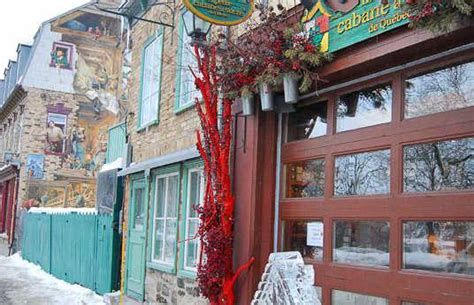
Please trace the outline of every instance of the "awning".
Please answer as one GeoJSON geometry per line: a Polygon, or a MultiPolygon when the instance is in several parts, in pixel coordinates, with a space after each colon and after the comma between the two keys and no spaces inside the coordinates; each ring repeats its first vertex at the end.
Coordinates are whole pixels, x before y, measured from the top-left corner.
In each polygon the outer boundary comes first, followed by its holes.
{"type": "Polygon", "coordinates": [[[118,176],[125,176],[136,173],[155,168],[164,166],[183,161],[200,157],[199,153],[195,147],[191,147],[183,150],[178,151],[168,154],[150,159],[130,166],[118,172],[118,176]]]}

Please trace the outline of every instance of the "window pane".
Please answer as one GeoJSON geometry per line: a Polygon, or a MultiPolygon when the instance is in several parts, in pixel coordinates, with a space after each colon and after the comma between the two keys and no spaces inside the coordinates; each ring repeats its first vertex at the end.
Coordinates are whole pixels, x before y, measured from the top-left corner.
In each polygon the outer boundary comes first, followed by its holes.
{"type": "Polygon", "coordinates": [[[173,176],[169,176],[168,179],[168,186],[167,209],[166,216],[169,217],[177,217],[177,210],[179,198],[179,178],[178,174],[173,176]]]}
{"type": "Polygon", "coordinates": [[[154,259],[157,260],[163,260],[163,253],[164,233],[164,220],[156,220],[155,223],[155,236],[154,255],[154,259]]]}
{"type": "Polygon", "coordinates": [[[332,305],[385,305],[389,305],[389,301],[385,298],[377,297],[366,295],[343,291],[337,290],[332,290],[332,305]]]}
{"type": "Polygon", "coordinates": [[[144,196],[144,192],[143,188],[136,188],[135,191],[135,208],[134,213],[135,211],[134,219],[133,228],[137,230],[141,230],[143,227],[145,220],[144,196]]]}
{"type": "Polygon", "coordinates": [[[162,36],[160,35],[145,48],[143,62],[143,73],[142,78],[140,120],[141,126],[143,126],[150,123],[157,118],[159,100],[159,96],[161,77],[161,66],[162,50],[161,46],[162,42],[162,36]]]}
{"type": "Polygon", "coordinates": [[[320,221],[298,220],[285,220],[283,223],[283,247],[284,251],[298,251],[302,254],[303,258],[318,260],[322,260],[323,256],[323,223],[320,221]]]}
{"type": "Polygon", "coordinates": [[[410,221],[403,224],[404,234],[404,269],[412,269],[463,274],[470,275],[474,275],[474,222],[462,221],[410,221]]]}
{"type": "Polygon", "coordinates": [[[334,192],[336,196],[361,195],[386,194],[390,192],[390,150],[383,150],[381,151],[369,152],[336,157],[335,162],[335,183],[334,192]]]}
{"type": "Polygon", "coordinates": [[[474,106],[474,62],[470,62],[422,75],[413,77],[406,80],[405,103],[405,117],[409,118],[458,109],[467,107],[474,106]]]}
{"type": "Polygon", "coordinates": [[[190,220],[188,224],[189,228],[188,229],[188,239],[186,247],[186,252],[185,267],[188,268],[196,268],[197,265],[198,253],[199,238],[194,239],[198,229],[199,220],[190,220]]]}
{"type": "Polygon", "coordinates": [[[474,180],[474,137],[470,138],[404,146],[404,192],[418,192],[455,190],[472,189],[474,180]]]}
{"type": "Polygon", "coordinates": [[[168,219],[167,220],[165,225],[166,227],[165,246],[164,261],[167,263],[174,263],[175,257],[175,253],[177,234],[176,236],[177,232],[176,220],[168,219]]]}
{"type": "Polygon", "coordinates": [[[202,172],[200,171],[194,171],[190,173],[190,186],[189,184],[190,190],[189,196],[188,211],[188,217],[197,217],[197,213],[196,212],[195,207],[200,205],[202,202],[202,196],[201,192],[202,188],[201,182],[202,184],[202,172]]]}
{"type": "Polygon", "coordinates": [[[297,162],[286,165],[286,197],[289,198],[312,197],[320,197],[324,195],[325,181],[325,163],[324,159],[318,159],[314,160],[310,160],[297,162]]]}
{"type": "Polygon", "coordinates": [[[343,95],[338,98],[336,112],[337,110],[336,128],[338,132],[391,122],[392,94],[391,84],[385,84],[343,95]]]}
{"type": "Polygon", "coordinates": [[[428,305],[424,303],[414,302],[402,302],[402,305],[428,305]]]}
{"type": "Polygon", "coordinates": [[[191,67],[196,74],[198,72],[197,65],[197,61],[194,52],[193,48],[190,46],[191,38],[183,32],[184,34],[180,36],[182,40],[180,54],[181,52],[181,61],[179,69],[180,69],[180,87],[179,106],[183,107],[194,103],[195,98],[201,98],[201,93],[196,87],[194,77],[191,72],[189,68],[191,67]]]}
{"type": "Polygon", "coordinates": [[[333,260],[337,262],[361,265],[389,266],[389,237],[390,227],[388,222],[380,221],[336,221],[334,225],[334,243],[333,260]]]}
{"type": "Polygon", "coordinates": [[[324,101],[301,107],[296,106],[296,111],[289,114],[288,117],[288,122],[287,141],[291,141],[319,137],[327,134],[327,101],[324,101]]]}
{"type": "Polygon", "coordinates": [[[157,192],[156,213],[156,217],[164,217],[165,198],[166,194],[166,188],[165,190],[166,182],[166,178],[158,178],[157,181],[157,192]]]}

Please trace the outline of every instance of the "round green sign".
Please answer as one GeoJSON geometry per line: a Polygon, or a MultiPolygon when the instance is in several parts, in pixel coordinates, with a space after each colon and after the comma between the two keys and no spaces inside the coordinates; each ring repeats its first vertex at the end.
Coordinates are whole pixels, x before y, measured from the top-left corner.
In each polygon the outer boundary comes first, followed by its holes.
{"type": "Polygon", "coordinates": [[[254,2],[253,0],[183,0],[184,5],[194,14],[200,18],[213,24],[229,26],[240,24],[249,18],[252,14],[254,2]]]}

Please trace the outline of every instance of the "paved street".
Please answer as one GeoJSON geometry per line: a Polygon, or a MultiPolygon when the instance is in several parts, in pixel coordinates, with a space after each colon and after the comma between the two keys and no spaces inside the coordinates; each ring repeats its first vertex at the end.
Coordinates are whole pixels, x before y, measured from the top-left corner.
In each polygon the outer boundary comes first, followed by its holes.
{"type": "Polygon", "coordinates": [[[0,256],[0,305],[23,305],[27,304],[38,305],[104,305],[102,298],[91,291],[77,285],[71,285],[57,279],[41,270],[39,267],[24,261],[17,254],[10,257],[0,256]]]}

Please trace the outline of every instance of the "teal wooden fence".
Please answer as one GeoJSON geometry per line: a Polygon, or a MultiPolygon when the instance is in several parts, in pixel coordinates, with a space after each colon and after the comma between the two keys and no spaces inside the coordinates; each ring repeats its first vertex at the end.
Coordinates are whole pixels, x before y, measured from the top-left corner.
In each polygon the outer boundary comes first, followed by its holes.
{"type": "Polygon", "coordinates": [[[118,234],[114,227],[112,215],[82,214],[73,213],[63,214],[41,214],[27,213],[24,218],[24,229],[22,245],[22,258],[39,265],[46,271],[58,278],[73,284],[79,284],[95,291],[100,294],[110,292],[118,288],[119,264],[119,255],[120,242],[118,234]]]}

